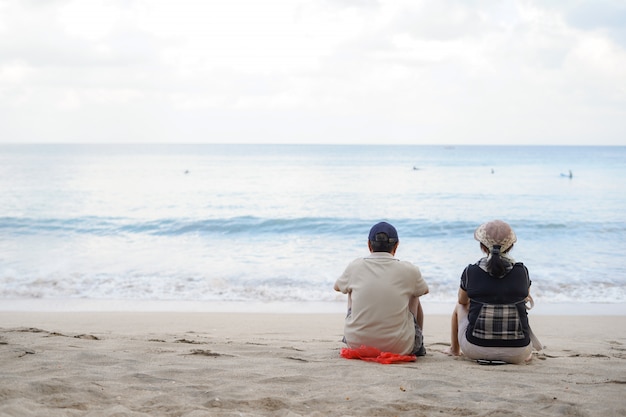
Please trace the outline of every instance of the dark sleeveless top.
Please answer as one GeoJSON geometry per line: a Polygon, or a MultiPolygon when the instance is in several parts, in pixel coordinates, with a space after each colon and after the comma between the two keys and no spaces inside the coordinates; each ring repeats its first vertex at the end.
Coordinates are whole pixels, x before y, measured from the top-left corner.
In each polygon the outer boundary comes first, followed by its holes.
{"type": "Polygon", "coordinates": [[[461,288],[466,291],[470,299],[469,318],[469,324],[466,334],[467,339],[470,343],[480,346],[515,347],[527,346],[530,342],[530,333],[528,319],[524,300],[528,296],[531,283],[527,268],[521,263],[515,263],[510,271],[501,278],[493,277],[476,264],[466,267],[461,277],[461,288]]]}

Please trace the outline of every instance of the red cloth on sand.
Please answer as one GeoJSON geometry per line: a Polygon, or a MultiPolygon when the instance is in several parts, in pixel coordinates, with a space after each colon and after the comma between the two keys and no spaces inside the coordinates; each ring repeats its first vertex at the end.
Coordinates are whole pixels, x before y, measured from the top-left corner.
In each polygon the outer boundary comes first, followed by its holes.
{"type": "Polygon", "coordinates": [[[340,354],[343,357],[347,359],[357,359],[384,364],[390,364],[402,362],[412,362],[416,360],[416,355],[401,355],[389,352],[381,352],[378,348],[363,345],[358,348],[342,348],[340,354]]]}

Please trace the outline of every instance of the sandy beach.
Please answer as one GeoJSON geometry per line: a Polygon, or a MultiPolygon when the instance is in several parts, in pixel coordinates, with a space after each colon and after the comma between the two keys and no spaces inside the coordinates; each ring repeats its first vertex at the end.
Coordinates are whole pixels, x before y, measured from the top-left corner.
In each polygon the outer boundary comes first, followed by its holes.
{"type": "Polygon", "coordinates": [[[302,314],[199,312],[54,312],[0,311],[0,416],[402,416],[626,416],[626,316],[531,315],[531,325],[545,347],[528,365],[484,366],[462,358],[452,358],[443,353],[449,344],[449,315],[426,315],[425,332],[427,355],[412,363],[387,365],[340,358],[343,318],[341,314],[302,314]]]}

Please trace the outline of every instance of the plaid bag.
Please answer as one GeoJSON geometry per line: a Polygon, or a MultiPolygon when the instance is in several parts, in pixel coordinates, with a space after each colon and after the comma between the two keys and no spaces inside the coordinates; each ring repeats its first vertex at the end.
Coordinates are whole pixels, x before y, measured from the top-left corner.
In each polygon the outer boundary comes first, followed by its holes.
{"type": "Polygon", "coordinates": [[[518,308],[516,304],[493,304],[483,303],[481,310],[475,324],[472,334],[475,338],[494,340],[519,340],[525,337],[523,332],[518,308]]]}

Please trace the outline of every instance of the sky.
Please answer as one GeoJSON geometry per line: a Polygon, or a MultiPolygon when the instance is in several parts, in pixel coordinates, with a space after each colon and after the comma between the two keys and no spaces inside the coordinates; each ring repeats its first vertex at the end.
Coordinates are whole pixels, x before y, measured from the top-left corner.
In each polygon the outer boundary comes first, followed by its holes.
{"type": "Polygon", "coordinates": [[[0,0],[0,143],[296,143],[345,144],[475,144],[626,145],[626,0],[202,0],[0,0]]]}

